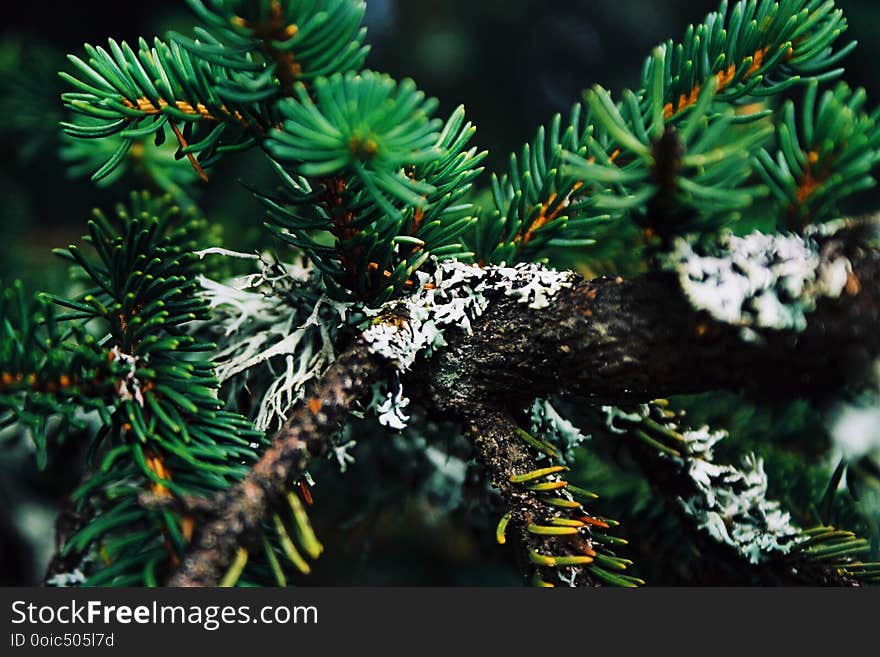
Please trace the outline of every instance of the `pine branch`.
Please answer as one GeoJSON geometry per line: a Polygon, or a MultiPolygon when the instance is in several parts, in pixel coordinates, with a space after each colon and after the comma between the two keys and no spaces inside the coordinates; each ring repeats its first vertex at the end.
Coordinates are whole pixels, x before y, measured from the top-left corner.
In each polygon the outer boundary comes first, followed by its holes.
{"type": "Polygon", "coordinates": [[[645,583],[640,579],[622,574],[632,562],[615,555],[614,546],[627,542],[604,534],[615,521],[594,515],[587,507],[597,496],[571,484],[564,479],[567,468],[559,464],[557,451],[521,429],[505,411],[476,404],[463,421],[481,463],[488,471],[493,485],[499,492],[508,511],[499,523],[496,539],[503,544],[509,535],[515,538],[521,572],[524,580],[540,586],[555,586],[561,582],[573,586],[598,586],[604,584],[632,587],[645,583]],[[546,459],[539,463],[541,455],[546,459]]]}
{"type": "MultiPolygon", "coordinates": [[[[205,226],[179,215],[178,209],[137,196],[111,220],[99,213],[89,225],[92,258],[73,246],[63,253],[85,274],[86,291],[74,298],[47,297],[30,304],[19,289],[0,296],[0,428],[13,423],[30,427],[44,459],[49,414],[73,426],[84,409],[97,409],[102,423],[89,442],[89,475],[71,496],[82,521],[65,537],[58,563],[82,555],[86,583],[199,585],[287,581],[279,553],[303,573],[321,550],[296,492],[311,458],[325,454],[356,403],[392,377],[395,392],[372,406],[382,423],[399,429],[412,418],[402,411],[411,401],[465,426],[510,511],[499,528],[518,537],[524,572],[537,571],[537,583],[641,583],[613,572],[629,565],[609,548],[619,542],[594,531],[611,523],[591,515],[581,503],[592,495],[563,480],[559,450],[516,424],[535,399],[561,393],[603,405],[642,402],[669,394],[729,388],[774,396],[830,397],[863,377],[880,352],[880,258],[874,226],[804,225],[833,219],[838,200],[876,184],[871,173],[878,160],[877,114],[864,113],[865,95],[841,86],[819,98],[816,83],[840,75],[836,65],[852,46],[834,49],[847,24],[833,0],[743,0],[690,28],[681,42],[662,44],[646,61],[639,86],[616,101],[601,86],[589,91],[566,125],[557,117],[492,184],[492,206],[477,220],[466,200],[483,155],[467,145],[475,130],[457,109],[446,123],[435,117],[437,103],[413,84],[361,69],[365,53],[361,0],[189,0],[201,22],[193,37],[86,48],[87,61],[74,57],[65,104],[80,120],[64,125],[70,137],[102,141],[100,148],[70,152],[108,182],[128,163],[153,167],[160,187],[176,189],[185,179],[162,177],[161,151],[138,152],[146,138],[160,145],[170,134],[199,177],[225,153],[259,145],[282,176],[283,192],[261,197],[270,212],[269,230],[303,254],[315,270],[289,298],[272,289],[272,302],[313,308],[305,327],[329,298],[340,313],[331,330],[321,324],[322,355],[305,378],[277,379],[293,405],[268,450],[246,417],[224,409],[215,363],[205,352],[227,353],[198,338],[193,322],[210,320],[207,298],[199,293],[195,237],[205,226]],[[641,237],[650,250],[650,273],[636,279],[585,279],[534,263],[555,248],[592,245],[603,226],[641,237]],[[787,224],[797,234],[723,233],[769,190],[777,199],[757,225],[787,224]],[[754,108],[754,97],[773,96],[811,79],[799,124],[791,104],[777,117],[770,101],[754,108]],[[778,152],[774,159],[764,150],[776,126],[778,152]],[[336,358],[341,342],[358,330],[362,336],[336,358]],[[71,311],[57,318],[46,299],[71,311]]],[[[755,463],[698,489],[694,509],[712,518],[718,497],[745,502],[743,515],[767,523],[767,533],[729,542],[750,558],[765,545],[794,559],[785,566],[830,582],[877,573],[877,565],[851,561],[868,544],[848,533],[823,526],[792,539],[755,463]]],[[[667,444],[669,427],[633,433],[686,470],[701,459],[667,444]]],[[[287,370],[302,369],[313,350],[286,343],[287,370]]],[[[537,419],[581,439],[546,407],[537,419]]]]}
{"type": "Polygon", "coordinates": [[[361,342],[357,343],[341,354],[305,398],[293,408],[287,420],[250,472],[242,481],[214,497],[207,512],[203,505],[204,524],[197,526],[191,546],[180,567],[167,582],[171,586],[214,586],[221,581],[240,549],[253,550],[263,523],[278,505],[285,503],[291,484],[303,476],[311,458],[324,455],[331,447],[331,435],[342,425],[354,403],[365,396],[383,371],[382,361],[361,342]]]}
{"type": "Polygon", "coordinates": [[[282,108],[288,119],[281,130],[275,130],[266,145],[272,154],[302,176],[281,169],[285,192],[278,196],[259,195],[269,210],[268,229],[286,243],[302,250],[321,272],[331,297],[346,300],[353,297],[374,306],[414,288],[414,273],[433,256],[443,259],[473,256],[460,242],[463,233],[475,224],[471,205],[463,199],[482,170],[478,165],[486,154],[467,147],[476,130],[465,118],[463,107],[458,107],[444,124],[429,116],[434,105],[408,81],[396,86],[389,78],[366,72],[357,76],[336,77],[317,83],[318,106],[307,97],[304,85],[296,86],[302,104],[289,102],[282,108]],[[408,121],[409,130],[401,131],[401,106],[419,107],[408,121]],[[340,111],[352,115],[343,127],[327,129],[340,111]],[[369,124],[359,120],[352,112],[363,111],[371,107],[369,124]],[[359,98],[358,102],[340,105],[337,96],[359,98]],[[320,144],[311,144],[308,135],[322,134],[320,144]],[[328,233],[334,245],[327,245],[328,233]]]}
{"type": "MultiPolygon", "coordinates": [[[[97,409],[101,421],[88,440],[88,475],[70,496],[84,522],[66,539],[58,557],[80,554],[94,562],[99,555],[104,567],[86,570],[85,584],[155,584],[175,562],[188,541],[190,518],[144,508],[138,498],[147,489],[160,496],[202,495],[227,488],[245,475],[262,437],[243,416],[221,409],[212,363],[202,355],[213,347],[184,333],[191,321],[207,318],[207,303],[195,295],[200,262],[193,252],[193,239],[204,223],[183,213],[166,198],[157,201],[146,194],[133,194],[129,206],[119,206],[114,217],[96,211],[87,238],[95,252],[91,257],[74,245],[59,253],[77,264],[84,275],[85,293],[71,299],[45,295],[44,309],[4,321],[12,336],[0,354],[0,412],[10,411],[26,423],[31,415],[36,422],[35,441],[41,454],[45,451],[44,425],[52,414],[64,416],[90,409],[97,409]],[[73,312],[55,317],[54,304],[73,312]],[[85,328],[100,331],[98,340],[85,328]]],[[[7,314],[2,302],[0,316],[7,314]]]]}
{"type": "Polygon", "coordinates": [[[771,189],[779,207],[777,212],[783,229],[802,230],[806,223],[819,223],[837,218],[839,201],[861,191],[873,188],[876,183],[872,173],[880,158],[880,111],[867,112],[863,109],[866,102],[864,89],[852,90],[843,82],[819,97],[817,84],[811,84],[807,89],[800,112],[796,114],[795,105],[790,100],[783,108],[781,121],[777,127],[778,149],[774,158],[765,150],[757,154],[758,171],[771,189]]]}
{"type": "Polygon", "coordinates": [[[266,103],[277,91],[265,81],[272,75],[244,57],[233,67],[224,67],[195,57],[176,43],[155,39],[152,48],[142,38],[136,51],[124,42],[118,43],[111,39],[108,50],[86,44],[88,62],[74,55],[68,56],[76,69],[76,75],[61,73],[61,77],[78,91],[62,94],[65,107],[80,117],[80,121],[62,123],[69,136],[84,139],[100,139],[115,135],[122,139],[111,156],[93,175],[93,179],[99,180],[111,174],[126,155],[136,139],[153,137],[158,145],[165,141],[167,127],[178,142],[178,155],[187,157],[196,172],[205,179],[203,167],[209,166],[224,152],[242,150],[254,145],[272,126],[272,110],[266,103]],[[204,128],[197,138],[192,137],[196,126],[204,128]]]}
{"type": "Polygon", "coordinates": [[[286,0],[255,4],[232,0],[190,0],[189,4],[206,27],[196,27],[196,40],[172,33],[170,40],[154,39],[152,47],[142,38],[136,48],[109,39],[107,49],[86,44],[87,61],[70,54],[76,74],[61,73],[61,77],[77,90],[61,95],[65,105],[79,120],[62,124],[68,135],[81,139],[103,139],[117,135],[116,148],[92,176],[96,182],[113,175],[133,145],[150,136],[159,146],[166,140],[166,127],[178,142],[177,157],[186,157],[197,174],[207,182],[206,170],[226,152],[240,151],[261,143],[276,122],[275,102],[284,95],[292,95],[296,85],[313,82],[318,77],[360,68],[368,50],[362,43],[366,29],[359,26],[365,10],[364,2],[324,0],[316,3],[286,0]]]}
{"type": "Polygon", "coordinates": [[[851,42],[835,52],[833,46],[848,26],[842,11],[826,0],[784,0],[780,2],[738,1],[728,12],[728,2],[724,0],[719,10],[710,14],[703,23],[690,26],[681,44],[668,43],[663,46],[669,63],[646,60],[644,78],[646,82],[652,77],[651,67],[659,64],[667,70],[662,86],[663,95],[667,102],[662,109],[667,119],[682,114],[695,105],[702,89],[714,79],[716,85],[713,95],[726,102],[737,101],[749,95],[775,95],[806,79],[827,79],[839,76],[843,69],[833,69],[856,45],[851,42]]]}
{"type": "Polygon", "coordinates": [[[717,464],[713,455],[714,444],[728,437],[727,430],[694,429],[682,424],[678,414],[668,410],[662,401],[630,409],[604,407],[606,431],[628,442],[631,453],[654,490],[666,500],[674,501],[675,510],[702,551],[726,563],[735,571],[748,567],[761,582],[834,586],[858,586],[861,580],[871,581],[879,564],[858,562],[856,555],[869,550],[868,542],[852,533],[825,526],[804,530],[797,526],[782,505],[768,496],[768,480],[761,459],[753,454],[745,457],[741,466],[717,464]]]}
{"type": "Polygon", "coordinates": [[[841,10],[825,0],[740,1],[729,10],[727,0],[703,22],[689,27],[682,41],[662,43],[645,62],[639,88],[625,91],[617,103],[599,85],[586,94],[587,103],[575,105],[564,128],[559,116],[517,155],[512,156],[508,175],[492,178],[493,206],[482,216],[482,229],[471,242],[479,260],[493,263],[527,261],[544,256],[551,247],[584,247],[595,243],[603,227],[630,218],[653,234],[712,229],[732,220],[765,190],[743,185],[750,172],[748,153],[760,147],[766,128],[754,123],[771,113],[769,109],[749,110],[742,106],[750,98],[777,95],[797,84],[837,77],[843,70],[832,68],[855,47],[853,42],[835,51],[834,47],[847,26],[841,10]],[[745,131],[731,129],[742,122],[752,124],[745,131]]]}
{"type": "MultiPolygon", "coordinates": [[[[510,295],[498,298],[472,326],[472,332],[448,337],[449,346],[426,375],[431,380],[432,398],[442,408],[465,409],[474,403],[498,403],[523,409],[535,398],[560,392],[607,403],[630,401],[642,402],[673,394],[722,389],[746,389],[777,397],[811,395],[825,397],[864,374],[880,351],[880,336],[874,328],[880,317],[880,261],[876,250],[856,248],[851,260],[850,282],[838,297],[822,297],[808,316],[802,331],[763,329],[752,339],[744,339],[740,325],[717,320],[695,308],[674,277],[656,272],[631,280],[604,278],[587,281],[577,277],[571,286],[558,291],[548,307],[536,313],[510,295]]],[[[827,263],[835,256],[826,253],[822,260],[827,263]]]]}
{"type": "Polygon", "coordinates": [[[374,202],[391,215],[398,213],[389,199],[397,198],[411,205],[422,206],[425,202],[422,195],[435,191],[432,187],[409,178],[402,171],[404,165],[426,164],[443,154],[436,145],[442,123],[432,116],[439,102],[434,98],[427,98],[410,79],[399,84],[388,76],[364,71],[357,74],[338,75],[318,81],[314,90],[317,100],[313,101],[304,85],[300,84],[294,89],[298,102],[289,101],[279,105],[284,121],[281,131],[275,131],[266,147],[277,161],[295,164],[298,172],[304,176],[319,177],[345,172],[359,179],[374,202]]]}
{"type": "MultiPolygon", "coordinates": [[[[790,331],[765,330],[757,342],[744,341],[740,327],[714,320],[693,308],[674,277],[655,273],[630,282],[619,279],[577,280],[557,291],[548,308],[537,314],[515,296],[494,296],[482,317],[474,321],[469,335],[449,331],[447,351],[405,380],[418,390],[418,380],[428,381],[436,408],[475,425],[479,449],[507,498],[515,498],[509,475],[537,469],[508,439],[512,423],[498,412],[480,414],[480,410],[518,407],[537,395],[564,392],[599,400],[645,400],[666,393],[722,388],[774,388],[776,394],[821,393],[854,374],[841,363],[865,363],[880,350],[880,343],[871,328],[880,313],[880,262],[875,251],[854,248],[851,273],[861,284],[840,298],[821,298],[806,327],[793,342],[790,331]],[[783,365],[792,373],[787,388],[779,384],[778,373],[783,365]]],[[[296,406],[272,446],[242,483],[216,496],[183,566],[169,581],[180,586],[218,583],[242,547],[250,550],[268,513],[285,498],[290,484],[302,475],[310,458],[329,449],[329,436],[343,420],[349,407],[384,371],[379,358],[360,342],[341,357],[307,397],[296,406]]],[[[517,518],[513,526],[522,528],[523,518],[517,518]]]]}
{"type": "Polygon", "coordinates": [[[62,323],[65,319],[48,300],[48,294],[29,299],[19,281],[0,295],[0,430],[16,423],[26,428],[30,433],[37,450],[37,465],[45,467],[49,445],[49,418],[60,418],[62,432],[67,428],[85,428],[79,413],[82,409],[96,410],[104,420],[110,421],[104,400],[115,394],[115,381],[121,370],[108,360],[106,351],[81,327],[68,328],[62,323]]]}
{"type": "Polygon", "coordinates": [[[200,40],[196,41],[175,34],[173,38],[197,55],[224,65],[235,65],[245,53],[261,53],[272,67],[284,95],[292,95],[297,81],[309,82],[335,72],[360,69],[369,48],[362,44],[366,29],[360,26],[367,5],[359,0],[304,2],[300,0],[275,0],[257,3],[238,0],[187,0],[190,7],[206,27],[197,29],[200,40]]]}

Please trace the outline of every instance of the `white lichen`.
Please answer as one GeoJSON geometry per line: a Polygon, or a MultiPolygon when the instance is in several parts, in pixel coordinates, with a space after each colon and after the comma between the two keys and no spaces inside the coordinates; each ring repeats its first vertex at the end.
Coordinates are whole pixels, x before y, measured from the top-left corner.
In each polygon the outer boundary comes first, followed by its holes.
{"type": "Polygon", "coordinates": [[[727,465],[718,465],[702,459],[689,459],[688,472],[701,493],[679,501],[685,511],[696,518],[700,529],[707,531],[715,540],[734,547],[752,563],[756,564],[765,560],[773,553],[787,554],[797,543],[801,530],[793,524],[790,514],[783,510],[779,501],[767,499],[768,480],[761,458],[749,454],[743,460],[743,465],[740,469],[727,465]]]}
{"type": "Polygon", "coordinates": [[[339,467],[340,473],[345,473],[349,465],[355,463],[355,458],[350,453],[358,443],[354,440],[349,440],[340,444],[334,444],[332,450],[332,456],[337,462],[339,467]]]}
{"type": "Polygon", "coordinates": [[[825,422],[834,448],[834,460],[844,459],[849,462],[855,462],[867,457],[880,464],[880,359],[876,359],[873,363],[870,371],[864,382],[864,387],[856,395],[840,400],[826,413],[825,422]]]}
{"type": "Polygon", "coordinates": [[[487,272],[477,266],[451,261],[438,264],[433,276],[420,272],[416,274],[421,292],[401,301],[393,301],[372,312],[375,321],[363,334],[373,350],[395,363],[399,370],[407,371],[421,353],[428,357],[436,350],[447,345],[442,333],[445,326],[454,325],[469,333],[471,319],[480,315],[488,303],[478,288],[487,272]]]}
{"type": "Polygon", "coordinates": [[[546,308],[554,295],[560,290],[571,285],[571,273],[560,272],[532,263],[525,263],[512,267],[480,267],[451,260],[437,263],[433,274],[417,272],[418,292],[405,299],[391,302],[369,313],[373,318],[373,324],[363,333],[373,350],[395,363],[400,371],[408,371],[419,355],[429,356],[446,345],[444,331],[450,327],[470,333],[472,321],[484,312],[492,295],[500,294],[516,297],[518,301],[535,310],[546,308]]]}
{"type": "Polygon", "coordinates": [[[333,332],[346,321],[350,305],[306,293],[314,274],[300,263],[283,263],[261,256],[211,249],[199,254],[221,253],[256,261],[258,272],[223,282],[200,277],[202,293],[212,311],[212,319],[199,329],[219,345],[215,354],[216,374],[221,383],[228,383],[227,389],[231,398],[244,388],[255,401],[252,415],[256,428],[263,430],[279,427],[293,404],[301,399],[307,384],[319,377],[334,360],[333,332]]]}
{"type": "Polygon", "coordinates": [[[574,567],[569,567],[567,568],[558,568],[556,572],[558,579],[563,583],[572,588],[578,587],[577,581],[577,577],[581,570],[574,567]]]}
{"type": "Polygon", "coordinates": [[[383,383],[374,387],[373,399],[368,408],[374,411],[381,425],[397,430],[401,430],[407,427],[410,416],[406,414],[404,409],[410,404],[410,399],[404,395],[402,386],[397,381],[396,390],[392,392],[385,392],[383,383]]]}
{"type": "Polygon", "coordinates": [[[638,412],[628,412],[616,406],[602,406],[601,410],[605,415],[605,425],[612,433],[619,434],[625,434],[628,430],[625,423],[638,423],[649,414],[650,410],[648,405],[641,405],[638,412]],[[622,422],[623,426],[618,426],[618,422],[622,422]]]}
{"type": "MultiPolygon", "coordinates": [[[[484,268],[455,261],[437,262],[432,273],[416,272],[416,292],[408,298],[387,303],[379,309],[363,309],[310,293],[317,274],[300,263],[286,264],[259,254],[246,254],[220,249],[209,249],[199,253],[200,257],[216,254],[253,261],[257,266],[257,272],[222,282],[200,277],[202,292],[213,314],[197,330],[219,345],[214,355],[217,376],[232,402],[244,391],[246,398],[255,400],[251,415],[257,428],[267,430],[280,426],[288,410],[301,399],[307,385],[320,376],[335,359],[334,336],[338,328],[351,323],[355,312],[363,311],[372,322],[363,335],[373,350],[395,363],[399,371],[409,370],[419,355],[429,356],[446,345],[443,331],[452,327],[469,333],[472,320],[483,313],[492,295],[508,295],[536,310],[546,307],[553,295],[570,284],[570,273],[558,272],[534,264],[484,268]]],[[[398,430],[405,427],[410,415],[404,410],[409,403],[397,384],[393,393],[386,392],[371,407],[382,425],[398,430]]]]}
{"type": "MultiPolygon", "coordinates": [[[[353,451],[359,444],[357,438],[362,438],[362,432],[355,428],[352,422],[346,422],[338,431],[333,433],[330,437],[330,447],[326,456],[327,460],[335,463],[341,474],[346,473],[350,465],[354,464],[356,461],[353,451]]],[[[355,411],[351,414],[357,418],[362,419],[364,414],[360,411],[355,411]]]]}
{"type": "Polygon", "coordinates": [[[559,414],[549,400],[538,399],[533,402],[529,410],[530,424],[531,433],[539,436],[552,444],[559,446],[566,460],[573,458],[573,453],[577,446],[589,439],[588,435],[583,434],[580,429],[559,414]]]}
{"type": "Polygon", "coordinates": [[[855,462],[866,457],[872,458],[875,462],[880,462],[880,393],[873,392],[863,395],[861,399],[838,404],[829,415],[828,423],[829,431],[833,444],[840,456],[850,462],[855,462]]]}
{"type": "Polygon", "coordinates": [[[678,274],[682,289],[694,307],[707,312],[716,320],[742,327],[744,338],[753,338],[759,329],[804,330],[807,316],[821,297],[838,297],[845,287],[852,266],[844,256],[823,260],[817,243],[812,237],[789,234],[764,234],[755,232],[744,237],[725,233],[712,249],[701,248],[680,237],[675,243],[669,260],[678,274]]]}
{"type": "Polygon", "coordinates": [[[752,563],[760,563],[774,553],[787,554],[796,544],[801,531],[792,521],[789,513],[783,510],[780,503],[767,497],[768,481],[762,459],[754,455],[745,456],[741,468],[713,463],[713,445],[729,436],[724,430],[712,431],[706,426],[699,429],[681,432],[690,453],[677,461],[687,473],[695,487],[695,494],[679,501],[683,509],[697,520],[698,526],[718,541],[736,549],[752,563]]]}
{"type": "Polygon", "coordinates": [[[119,398],[122,402],[132,400],[136,402],[139,406],[143,407],[145,403],[142,392],[142,386],[139,380],[136,376],[138,361],[136,357],[122,352],[118,346],[114,346],[110,352],[114,363],[128,369],[121,377],[116,380],[116,391],[119,398]]]}
{"type": "Polygon", "coordinates": [[[499,267],[494,271],[501,276],[501,284],[507,296],[517,297],[519,302],[528,304],[529,308],[539,310],[549,307],[552,299],[560,290],[571,286],[571,275],[567,272],[559,272],[555,270],[546,268],[536,263],[524,263],[513,267],[499,267]]]}
{"type": "Polygon", "coordinates": [[[731,546],[752,563],[761,563],[774,554],[787,554],[798,542],[802,530],[793,523],[789,513],[783,510],[779,502],[768,498],[768,478],[761,459],[754,455],[746,455],[740,468],[714,462],[713,446],[729,436],[725,430],[711,430],[707,425],[697,429],[679,428],[661,409],[653,405],[642,405],[636,412],[626,412],[614,407],[604,407],[608,426],[617,433],[624,431],[627,423],[638,424],[651,416],[679,435],[682,443],[675,446],[682,456],[676,457],[661,453],[659,458],[673,462],[688,480],[693,493],[677,500],[684,511],[695,519],[698,527],[719,542],[731,546]]]}
{"type": "Polygon", "coordinates": [[[83,584],[86,580],[86,576],[79,568],[75,568],[73,571],[60,573],[54,575],[46,580],[46,585],[56,587],[74,587],[83,584]]]}

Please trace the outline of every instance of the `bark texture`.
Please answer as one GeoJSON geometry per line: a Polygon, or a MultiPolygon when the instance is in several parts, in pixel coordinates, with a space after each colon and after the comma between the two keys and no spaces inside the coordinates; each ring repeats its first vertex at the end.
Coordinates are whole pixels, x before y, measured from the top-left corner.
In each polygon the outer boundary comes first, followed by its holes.
{"type": "Polygon", "coordinates": [[[205,520],[197,525],[192,545],[182,564],[168,582],[168,586],[216,586],[232,563],[239,547],[253,548],[258,540],[262,523],[272,509],[284,499],[288,491],[305,472],[311,458],[323,456],[329,450],[333,433],[341,426],[354,402],[366,394],[383,369],[379,360],[368,351],[363,343],[359,343],[340,355],[307,397],[295,406],[269,448],[240,483],[214,498],[209,507],[200,509],[205,520]]]}
{"type": "MultiPolygon", "coordinates": [[[[880,261],[875,250],[851,248],[847,254],[854,270],[841,297],[820,299],[804,331],[764,331],[758,341],[745,341],[739,328],[719,322],[693,308],[673,275],[656,273],[629,280],[619,278],[575,279],[570,287],[557,292],[548,308],[537,311],[500,292],[469,332],[447,335],[448,346],[433,361],[421,363],[405,382],[409,394],[446,418],[463,422],[475,439],[476,451],[513,512],[513,524],[518,534],[537,515],[523,491],[511,486],[505,477],[535,468],[533,461],[511,435],[512,417],[535,398],[562,393],[592,403],[642,402],[668,395],[722,389],[738,389],[768,397],[824,397],[864,374],[880,353],[880,261]]],[[[264,517],[303,473],[310,458],[324,454],[352,404],[370,390],[371,383],[386,375],[388,367],[360,340],[336,361],[310,395],[295,407],[270,448],[243,482],[213,501],[208,521],[198,528],[191,551],[168,584],[180,586],[214,585],[221,579],[240,545],[247,547],[257,538],[264,517]]]]}
{"type": "Polygon", "coordinates": [[[549,308],[534,312],[510,297],[499,297],[473,326],[471,335],[456,335],[427,373],[433,399],[440,407],[455,412],[481,401],[520,408],[536,397],[557,393],[575,395],[580,399],[610,403],[639,402],[675,394],[724,389],[741,389],[769,397],[823,397],[864,374],[880,351],[880,261],[872,251],[854,253],[851,283],[839,298],[821,298],[804,331],[764,331],[760,341],[744,341],[739,328],[719,322],[694,309],[681,292],[678,281],[669,274],[651,274],[632,280],[617,278],[577,279],[572,286],[558,292],[549,308]]]}

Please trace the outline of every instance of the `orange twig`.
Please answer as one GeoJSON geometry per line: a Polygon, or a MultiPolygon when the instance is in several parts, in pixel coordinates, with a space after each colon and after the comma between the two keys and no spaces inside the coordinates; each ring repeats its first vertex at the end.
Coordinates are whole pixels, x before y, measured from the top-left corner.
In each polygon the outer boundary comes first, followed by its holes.
{"type": "MultiPolygon", "coordinates": [[[[682,93],[676,103],[669,102],[664,107],[664,116],[667,120],[689,108],[697,102],[703,85],[698,84],[686,94],[682,93]]],[[[746,80],[760,70],[766,56],[769,51],[769,47],[764,47],[755,51],[751,57],[752,61],[742,79],[746,80]]],[[[736,64],[732,64],[714,75],[718,84],[716,93],[720,93],[724,89],[734,80],[737,70],[736,64]]]]}
{"type": "MultiPolygon", "coordinates": [[[[192,153],[186,153],[186,156],[194,170],[204,182],[208,182],[208,176],[195,157],[192,153]]],[[[170,125],[181,147],[185,149],[188,145],[181,131],[173,122],[169,122],[170,125]]]]}

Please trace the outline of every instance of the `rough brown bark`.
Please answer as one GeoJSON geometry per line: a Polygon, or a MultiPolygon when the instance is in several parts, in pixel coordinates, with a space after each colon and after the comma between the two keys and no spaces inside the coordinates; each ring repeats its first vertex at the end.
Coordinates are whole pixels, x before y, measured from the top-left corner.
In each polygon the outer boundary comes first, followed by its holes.
{"type": "MultiPolygon", "coordinates": [[[[586,510],[566,513],[543,502],[540,494],[509,481],[511,476],[533,471],[552,464],[546,461],[538,463],[535,452],[513,434],[517,426],[514,420],[506,413],[493,408],[481,407],[474,410],[469,420],[465,422],[466,433],[473,439],[477,457],[490,476],[491,483],[499,492],[510,515],[506,533],[509,541],[514,543],[521,574],[524,580],[528,581],[533,573],[542,571],[528,560],[528,550],[534,549],[543,554],[561,555],[584,555],[583,550],[591,548],[589,526],[585,526],[578,536],[541,536],[527,532],[528,524],[549,525],[553,517],[585,515],[586,510]]],[[[576,581],[579,586],[595,586],[599,585],[585,568],[579,568],[576,581]]]]}
{"type": "Polygon", "coordinates": [[[499,297],[473,325],[472,334],[454,336],[438,359],[421,378],[429,378],[431,396],[438,407],[457,414],[476,403],[490,402],[518,410],[536,397],[557,393],[576,395],[580,399],[609,403],[640,402],[675,394],[724,389],[746,389],[765,396],[792,397],[801,396],[822,397],[863,374],[880,352],[880,261],[875,252],[861,251],[853,255],[853,280],[841,297],[820,299],[803,332],[765,331],[761,342],[743,341],[738,328],[723,324],[692,308],[673,276],[655,273],[632,280],[602,278],[589,281],[578,277],[572,286],[557,293],[550,308],[535,312],[510,297],[499,297]]]}
{"type": "Polygon", "coordinates": [[[302,401],[295,406],[269,448],[240,483],[216,497],[212,502],[210,511],[202,508],[206,520],[197,526],[192,545],[182,564],[168,582],[168,586],[214,586],[220,581],[231,563],[239,547],[252,548],[258,538],[261,525],[271,509],[283,499],[292,486],[304,473],[311,457],[320,457],[328,451],[332,434],[342,425],[351,406],[368,391],[383,367],[378,358],[371,354],[363,343],[358,342],[352,348],[340,355],[318,383],[302,401]]]}
{"type": "MultiPolygon", "coordinates": [[[[495,475],[530,465],[505,436],[506,413],[519,411],[534,398],[558,393],[574,395],[583,400],[606,403],[639,402],[673,394],[720,389],[741,389],[781,397],[826,395],[863,373],[880,353],[880,262],[875,251],[857,250],[850,254],[854,277],[841,298],[822,298],[803,332],[766,331],[759,342],[743,341],[739,328],[723,324],[692,308],[672,276],[657,273],[630,280],[603,278],[588,281],[576,276],[572,286],[557,293],[550,307],[538,312],[500,293],[474,325],[471,334],[450,334],[443,353],[408,376],[408,390],[422,393],[422,400],[445,416],[471,424],[481,458],[495,475]]],[[[255,539],[264,516],[304,471],[310,457],[326,452],[332,432],[344,421],[348,408],[382,374],[384,367],[361,341],[337,360],[319,385],[295,408],[273,444],[244,481],[215,500],[215,516],[197,531],[194,544],[180,569],[170,578],[169,585],[210,585],[218,583],[239,547],[255,539]]],[[[496,476],[496,484],[504,495],[504,482],[496,476]]]]}

